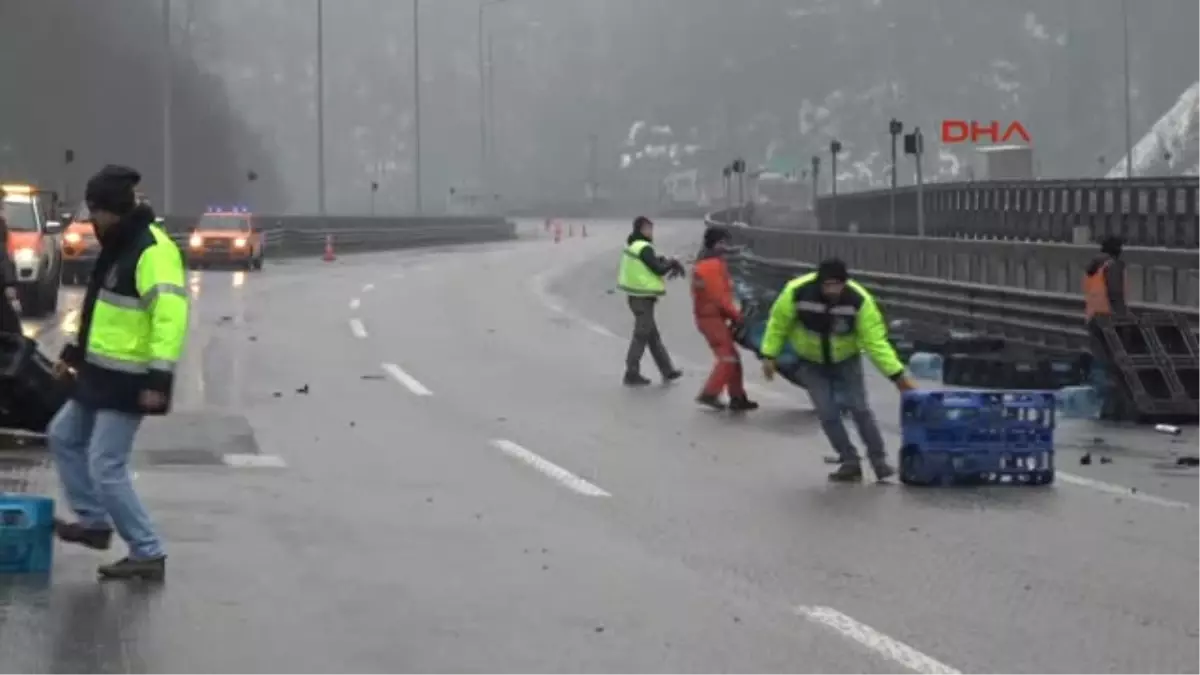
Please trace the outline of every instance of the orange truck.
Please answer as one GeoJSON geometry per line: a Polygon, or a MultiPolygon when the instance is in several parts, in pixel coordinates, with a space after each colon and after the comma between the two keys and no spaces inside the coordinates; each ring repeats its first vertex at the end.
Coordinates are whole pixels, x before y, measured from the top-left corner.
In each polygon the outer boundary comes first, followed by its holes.
{"type": "Polygon", "coordinates": [[[52,217],[57,204],[57,194],[51,191],[42,191],[29,184],[2,184],[0,188],[0,200],[8,230],[7,250],[15,272],[16,287],[23,316],[35,318],[51,315],[57,310],[63,259],[60,241],[62,233],[61,223],[52,217]]]}
{"type": "Polygon", "coordinates": [[[254,216],[247,211],[238,209],[228,210],[213,209],[206,213],[198,220],[189,237],[187,244],[187,258],[191,267],[205,267],[231,265],[249,270],[261,270],[263,262],[264,250],[262,233],[255,225],[254,216]]]}
{"type": "Polygon", "coordinates": [[[99,246],[86,204],[80,204],[72,215],[62,237],[63,281],[70,285],[85,285],[99,252],[99,246]]]}

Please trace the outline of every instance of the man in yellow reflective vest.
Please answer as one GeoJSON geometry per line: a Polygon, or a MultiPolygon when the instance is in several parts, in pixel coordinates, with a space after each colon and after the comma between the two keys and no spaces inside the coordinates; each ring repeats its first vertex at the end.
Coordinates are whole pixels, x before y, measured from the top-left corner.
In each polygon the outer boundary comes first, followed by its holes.
{"type": "Polygon", "coordinates": [[[633,221],[633,232],[629,235],[621,260],[618,276],[618,288],[628,296],[628,304],[634,316],[634,327],[627,354],[624,381],[625,386],[645,386],[651,382],[640,373],[640,364],[647,346],[666,383],[682,377],[682,372],[674,366],[657,327],[654,312],[658,298],[665,295],[665,279],[686,274],[682,264],[676,259],[657,255],[653,245],[653,224],[648,217],[640,216],[633,221]]]}
{"type": "Polygon", "coordinates": [[[862,481],[863,473],[859,455],[842,422],[841,409],[847,408],[857,427],[877,479],[882,481],[896,473],[887,461],[885,444],[868,402],[860,354],[864,351],[878,369],[903,392],[915,388],[888,339],[885,321],[872,295],[862,286],[849,278],[847,266],[840,259],[828,259],[819,264],[818,270],[789,281],[773,304],[761,347],[763,371],[768,380],[776,374],[775,361],[788,341],[801,359],[797,374],[809,393],[825,434],[838,455],[840,466],[828,476],[832,482],[862,481]]]}
{"type": "Polygon", "coordinates": [[[88,180],[85,198],[101,249],[85,295],[77,339],[65,347],[55,374],[74,380],[71,398],[48,426],[48,440],[68,504],[77,516],[77,522],[55,521],[55,531],[61,540],[99,550],[109,549],[114,528],[130,549],[126,558],[98,569],[102,578],[162,580],[165,573],[165,550],[131,482],[128,464],[136,432],[145,415],[162,415],[169,411],[175,370],[185,345],[189,308],[182,254],[174,243],[154,222],[155,215],[148,205],[136,202],[134,190],[141,178],[135,170],[110,165],[88,180]]]}

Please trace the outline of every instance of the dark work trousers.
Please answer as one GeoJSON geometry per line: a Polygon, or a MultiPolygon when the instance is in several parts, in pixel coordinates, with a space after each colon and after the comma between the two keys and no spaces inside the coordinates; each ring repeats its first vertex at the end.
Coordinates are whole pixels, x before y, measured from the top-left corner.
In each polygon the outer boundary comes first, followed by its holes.
{"type": "Polygon", "coordinates": [[[657,297],[629,296],[627,301],[634,316],[634,326],[626,360],[626,372],[630,374],[640,373],[640,365],[644,352],[648,346],[657,367],[664,376],[674,371],[671,359],[658,330],[654,314],[657,297]]]}
{"type": "Polygon", "coordinates": [[[841,464],[849,466],[860,466],[861,459],[844,425],[842,418],[843,411],[848,411],[855,424],[866,450],[868,460],[876,467],[887,464],[886,447],[874,414],[869,405],[861,358],[856,356],[838,363],[826,365],[801,360],[796,369],[797,375],[807,390],[826,436],[838,455],[841,464]]]}

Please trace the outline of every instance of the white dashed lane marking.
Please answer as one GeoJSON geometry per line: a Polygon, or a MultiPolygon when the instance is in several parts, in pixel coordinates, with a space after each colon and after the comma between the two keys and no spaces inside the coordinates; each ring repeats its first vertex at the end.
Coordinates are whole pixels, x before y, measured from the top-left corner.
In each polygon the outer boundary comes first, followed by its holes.
{"type": "Polygon", "coordinates": [[[361,302],[360,298],[355,297],[350,300],[349,304],[350,310],[357,310],[361,306],[361,302]]]}
{"type": "Polygon", "coordinates": [[[367,337],[367,332],[365,326],[361,320],[357,318],[354,318],[349,321],[350,330],[355,337],[362,339],[367,337]]]}
{"type": "Polygon", "coordinates": [[[432,396],[432,392],[419,381],[415,378],[406,372],[399,366],[393,363],[384,363],[382,366],[383,370],[399,383],[406,388],[412,393],[419,396],[432,396]]]}
{"type": "Polygon", "coordinates": [[[517,459],[564,486],[573,491],[586,496],[601,497],[611,497],[610,493],[563,468],[545,459],[511,440],[497,439],[491,442],[492,446],[506,454],[517,459]]]}
{"type": "Polygon", "coordinates": [[[1056,470],[1055,479],[1059,482],[1087,488],[1108,494],[1115,495],[1132,500],[1169,508],[1189,510],[1193,506],[1188,503],[1169,499],[1138,491],[1126,487],[1056,470]]]}
{"type": "Polygon", "coordinates": [[[925,675],[958,675],[960,671],[942,663],[910,646],[892,638],[859,621],[830,607],[816,606],[798,606],[794,612],[808,620],[832,629],[857,643],[894,663],[898,664],[911,671],[925,675]]]}

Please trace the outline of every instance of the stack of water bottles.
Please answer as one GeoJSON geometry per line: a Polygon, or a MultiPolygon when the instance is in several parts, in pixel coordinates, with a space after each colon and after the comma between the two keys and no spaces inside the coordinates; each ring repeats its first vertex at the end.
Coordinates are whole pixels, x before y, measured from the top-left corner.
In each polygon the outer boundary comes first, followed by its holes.
{"type": "MultiPolygon", "coordinates": [[[[1092,364],[1088,383],[1078,385],[1064,386],[1054,391],[1054,395],[1059,418],[1082,419],[1099,419],[1103,402],[1099,392],[1105,375],[1103,368],[1096,364],[1092,364]]],[[[942,382],[945,360],[942,354],[930,352],[917,352],[912,354],[908,361],[908,370],[913,377],[923,380],[942,382]]]]}
{"type": "Polygon", "coordinates": [[[1046,485],[1054,481],[1054,458],[1055,402],[1049,392],[1011,392],[958,390],[905,392],[901,406],[901,430],[900,477],[902,482],[912,485],[993,484],[1046,485]]]}

